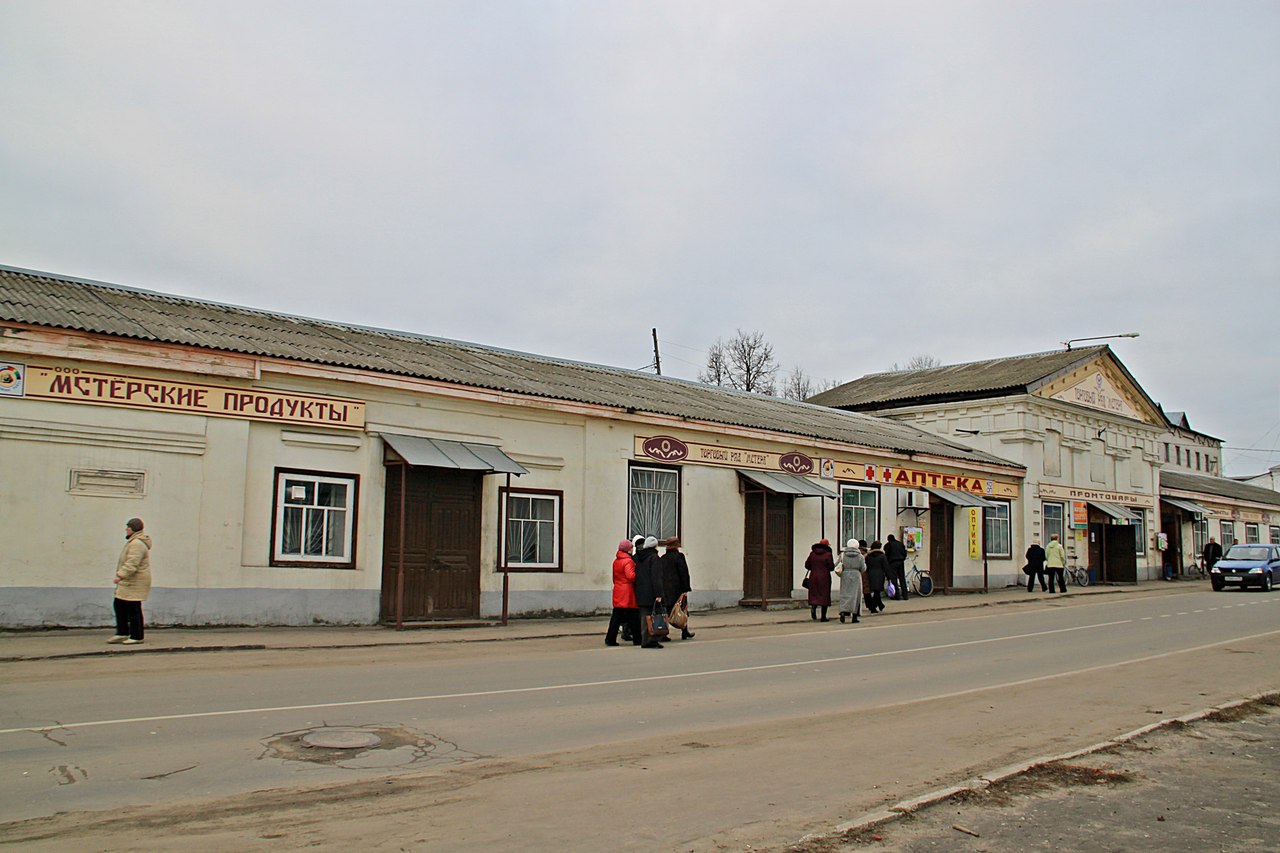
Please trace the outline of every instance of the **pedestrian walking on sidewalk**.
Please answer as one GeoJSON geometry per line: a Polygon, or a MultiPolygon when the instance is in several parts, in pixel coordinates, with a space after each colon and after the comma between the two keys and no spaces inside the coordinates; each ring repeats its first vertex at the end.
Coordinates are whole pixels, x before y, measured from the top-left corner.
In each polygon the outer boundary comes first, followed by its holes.
{"type": "Polygon", "coordinates": [[[823,539],[813,545],[809,556],[804,563],[807,573],[808,600],[811,610],[811,619],[818,620],[818,608],[821,608],[821,622],[829,621],[827,613],[831,602],[832,573],[835,567],[832,550],[827,539],[823,539]]]}
{"type": "Polygon", "coordinates": [[[636,572],[635,593],[641,619],[641,647],[646,648],[664,648],[657,638],[649,634],[647,622],[644,617],[663,605],[663,585],[661,564],[657,550],[658,540],[652,536],[647,536],[644,540],[641,548],[635,555],[636,572]]]}
{"type": "Polygon", "coordinates": [[[1217,543],[1215,538],[1211,536],[1208,541],[1203,550],[1202,555],[1205,571],[1209,572],[1213,567],[1223,556],[1223,550],[1221,545],[1217,543]]]}
{"type": "Polygon", "coordinates": [[[840,578],[840,608],[839,617],[842,624],[848,619],[853,623],[858,623],[862,608],[863,584],[863,573],[866,567],[865,560],[860,549],[860,540],[850,538],[841,557],[841,562],[836,571],[840,578]]]}
{"type": "Polygon", "coordinates": [[[636,567],[631,553],[634,547],[632,541],[624,539],[619,543],[617,553],[612,568],[613,576],[612,613],[605,640],[606,646],[618,646],[617,637],[619,629],[623,628],[623,639],[631,641],[635,645],[640,645],[641,630],[639,610],[637,606],[635,589],[636,567]]]}
{"type": "Polygon", "coordinates": [[[113,602],[116,621],[116,634],[106,642],[113,644],[141,644],[144,640],[144,629],[142,602],[148,599],[152,581],[150,566],[150,554],[152,539],[143,532],[145,523],[139,518],[132,518],[126,524],[125,545],[118,559],[114,580],[115,589],[113,602]]]}
{"type": "MultiPolygon", "coordinates": [[[[673,536],[664,541],[665,552],[661,558],[663,578],[663,596],[667,606],[667,612],[677,604],[682,595],[687,595],[691,590],[690,576],[686,557],[680,550],[680,540],[673,536]]],[[[681,628],[681,640],[691,639],[696,635],[688,629],[687,624],[681,628]]]]}
{"type": "Polygon", "coordinates": [[[1035,580],[1039,580],[1041,591],[1046,591],[1045,570],[1046,552],[1038,542],[1033,542],[1028,548],[1025,555],[1027,561],[1023,571],[1028,575],[1027,591],[1032,593],[1035,580]]]}
{"type": "Polygon", "coordinates": [[[884,547],[884,551],[888,567],[888,578],[893,581],[895,589],[894,599],[904,601],[908,599],[908,593],[905,572],[905,562],[908,556],[908,552],[905,544],[895,538],[894,534],[889,534],[884,547]]]}
{"type": "Polygon", "coordinates": [[[1050,541],[1045,550],[1046,556],[1046,572],[1048,576],[1050,594],[1055,591],[1055,579],[1059,594],[1066,592],[1065,572],[1066,554],[1058,534],[1052,534],[1050,541]]]}
{"type": "Polygon", "coordinates": [[[865,585],[864,596],[867,608],[872,613],[883,611],[885,607],[882,598],[886,583],[888,570],[887,560],[878,540],[871,542],[868,552],[865,556],[866,569],[864,577],[865,585]]]}

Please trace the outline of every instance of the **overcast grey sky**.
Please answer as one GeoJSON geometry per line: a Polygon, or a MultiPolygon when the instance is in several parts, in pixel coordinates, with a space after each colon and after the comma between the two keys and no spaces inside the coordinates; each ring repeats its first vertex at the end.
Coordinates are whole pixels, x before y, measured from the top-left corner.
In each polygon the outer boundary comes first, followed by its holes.
{"type": "Polygon", "coordinates": [[[0,11],[0,263],[309,316],[387,327],[632,368],[651,361],[650,327],[659,327],[665,373],[694,378],[708,344],[739,329],[763,331],[786,369],[799,364],[816,377],[848,380],[924,353],[950,363],[1055,349],[1064,338],[1139,330],[1112,346],[1153,398],[1229,446],[1226,473],[1256,473],[1280,457],[1280,2],[1083,2],[742,2],[76,2],[5,0],[0,11]]]}

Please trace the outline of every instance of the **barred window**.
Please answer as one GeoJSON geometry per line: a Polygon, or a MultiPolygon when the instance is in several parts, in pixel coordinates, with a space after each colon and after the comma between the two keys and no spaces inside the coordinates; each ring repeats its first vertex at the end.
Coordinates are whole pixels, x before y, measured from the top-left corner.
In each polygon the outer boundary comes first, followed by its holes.
{"type": "Polygon", "coordinates": [[[630,536],[651,535],[661,539],[679,535],[680,500],[679,485],[679,470],[639,466],[630,467],[629,515],[628,524],[630,536]]]}

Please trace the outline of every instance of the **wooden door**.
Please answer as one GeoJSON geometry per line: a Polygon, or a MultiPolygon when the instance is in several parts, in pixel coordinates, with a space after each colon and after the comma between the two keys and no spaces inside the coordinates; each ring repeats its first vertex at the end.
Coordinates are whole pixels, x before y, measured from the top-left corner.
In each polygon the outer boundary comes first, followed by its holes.
{"type": "Polygon", "coordinates": [[[480,529],[482,474],[448,469],[388,466],[386,486],[381,620],[394,623],[396,616],[397,576],[400,560],[400,496],[402,472],[408,471],[405,490],[403,621],[456,618],[476,618],[479,614],[480,582],[480,529]]]}
{"type": "Polygon", "coordinates": [[[1136,527],[1128,525],[1108,524],[1104,526],[1104,577],[1107,582],[1136,583],[1137,579],[1136,558],[1136,527]]]}
{"type": "Polygon", "coordinates": [[[744,600],[757,602],[761,600],[761,569],[764,561],[765,591],[770,600],[790,599],[794,583],[793,540],[793,496],[759,492],[744,493],[745,510],[743,585],[744,600]]]}
{"type": "Polygon", "coordinates": [[[929,573],[935,588],[946,590],[952,586],[954,539],[954,520],[955,510],[952,504],[931,496],[930,502],[929,559],[929,573]]]}

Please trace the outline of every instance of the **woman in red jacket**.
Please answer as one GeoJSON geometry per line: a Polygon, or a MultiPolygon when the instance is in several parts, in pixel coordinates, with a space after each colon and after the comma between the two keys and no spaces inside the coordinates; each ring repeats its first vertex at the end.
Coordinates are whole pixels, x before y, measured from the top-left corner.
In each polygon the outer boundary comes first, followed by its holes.
{"type": "Polygon", "coordinates": [[[620,627],[626,626],[625,637],[628,632],[634,645],[641,646],[641,631],[640,616],[635,593],[636,567],[631,554],[634,546],[630,540],[623,540],[619,543],[617,553],[612,567],[613,573],[612,614],[605,640],[606,646],[618,646],[617,634],[620,627]]]}

